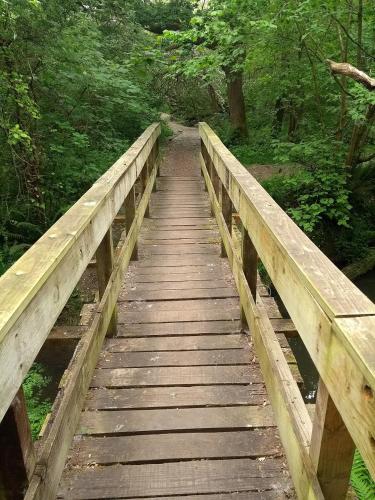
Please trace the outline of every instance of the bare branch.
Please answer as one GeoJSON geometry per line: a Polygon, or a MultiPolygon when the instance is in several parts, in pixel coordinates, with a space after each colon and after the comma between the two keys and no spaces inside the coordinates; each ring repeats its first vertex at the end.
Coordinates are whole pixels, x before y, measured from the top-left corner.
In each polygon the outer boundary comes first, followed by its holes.
{"type": "Polygon", "coordinates": [[[358,82],[371,91],[375,90],[375,79],[370,77],[370,76],[348,63],[338,63],[328,59],[326,61],[330,68],[332,75],[338,74],[346,76],[353,79],[358,82]]]}

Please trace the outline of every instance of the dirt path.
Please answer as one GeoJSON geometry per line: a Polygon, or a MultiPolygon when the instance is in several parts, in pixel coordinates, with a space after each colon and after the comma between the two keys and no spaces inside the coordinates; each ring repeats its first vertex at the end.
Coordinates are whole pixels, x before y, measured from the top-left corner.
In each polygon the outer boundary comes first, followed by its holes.
{"type": "Polygon", "coordinates": [[[165,153],[163,162],[161,166],[161,176],[200,176],[199,161],[199,152],[200,142],[198,129],[193,127],[188,127],[169,120],[168,125],[173,131],[175,135],[170,139],[165,153]]]}

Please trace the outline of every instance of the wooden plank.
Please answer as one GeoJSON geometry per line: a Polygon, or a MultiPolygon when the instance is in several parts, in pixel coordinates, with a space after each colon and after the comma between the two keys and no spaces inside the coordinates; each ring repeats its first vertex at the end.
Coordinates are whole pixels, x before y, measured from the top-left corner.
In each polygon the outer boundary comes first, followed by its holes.
{"type": "Polygon", "coordinates": [[[78,433],[84,435],[109,435],[113,434],[120,435],[139,433],[157,433],[165,431],[172,432],[191,430],[201,430],[229,429],[246,430],[259,427],[270,427],[274,425],[271,406],[237,406],[235,407],[198,408],[131,410],[123,411],[83,411],[78,428],[78,433]]]}
{"type": "Polygon", "coordinates": [[[223,275],[222,269],[218,268],[209,268],[202,266],[198,266],[194,269],[192,265],[191,271],[171,274],[164,271],[161,273],[155,273],[151,272],[146,274],[136,274],[133,278],[136,283],[153,283],[172,282],[195,281],[210,281],[214,278],[218,277],[219,272],[219,277],[223,275]]]}
{"type": "Polygon", "coordinates": [[[215,309],[199,310],[173,310],[156,312],[152,311],[145,311],[140,314],[137,312],[119,311],[118,318],[119,323],[125,323],[129,324],[134,323],[140,324],[149,323],[187,322],[204,321],[231,320],[238,320],[240,317],[240,312],[238,307],[226,310],[215,309]]]}
{"type": "Polygon", "coordinates": [[[311,439],[310,455],[316,471],[324,496],[325,500],[342,500],[346,498],[348,491],[355,449],[355,445],[342,420],[341,416],[338,412],[323,382],[320,381],[318,389],[317,399],[315,407],[315,415],[311,439]]]}
{"type": "Polygon", "coordinates": [[[141,240],[143,245],[153,245],[151,246],[160,245],[184,245],[182,246],[199,244],[202,245],[213,245],[219,243],[219,238],[208,239],[206,238],[197,239],[187,238],[172,240],[157,240],[149,239],[146,234],[141,240]]]}
{"type": "MultiPolygon", "coordinates": [[[[178,496],[158,497],[158,500],[259,500],[259,492],[248,491],[244,493],[237,492],[231,493],[221,493],[213,495],[196,495],[192,496],[188,495],[178,496]]],[[[285,493],[282,491],[262,491],[262,500],[285,500],[290,497],[289,493],[285,493]]]]}
{"type": "Polygon", "coordinates": [[[219,255],[216,259],[211,255],[182,255],[184,256],[176,255],[168,256],[162,255],[164,256],[153,256],[150,258],[144,259],[138,264],[137,269],[153,267],[163,267],[184,266],[211,265],[215,263],[220,265],[219,255]]]}
{"type": "Polygon", "coordinates": [[[205,335],[183,336],[178,335],[169,337],[120,338],[112,339],[108,340],[106,347],[109,352],[150,351],[188,351],[208,349],[242,349],[249,344],[245,335],[229,335],[205,335]]]}
{"type": "Polygon", "coordinates": [[[369,370],[375,357],[374,329],[375,305],[337,269],[280,208],[255,180],[240,164],[206,125],[201,125],[202,138],[222,180],[227,183],[231,199],[246,228],[250,233],[259,255],[291,316],[312,359],[351,435],[371,472],[375,477],[375,459],[373,445],[368,436],[374,436],[375,412],[361,403],[363,413],[359,413],[357,402],[363,402],[363,384],[374,390],[375,371],[369,370]],[[369,333],[370,342],[363,357],[352,357],[360,348],[360,337],[352,334],[350,329],[337,330],[336,320],[342,317],[372,318],[369,333]],[[342,397],[343,388],[350,386],[351,390],[342,397]]]}
{"type": "MultiPolygon", "coordinates": [[[[142,292],[163,291],[172,290],[176,291],[181,290],[188,290],[192,289],[196,290],[203,289],[225,288],[231,286],[232,291],[236,289],[233,287],[234,281],[229,277],[224,277],[224,279],[203,280],[203,281],[196,280],[192,281],[170,282],[135,283],[125,281],[122,288],[122,293],[129,293],[138,291],[142,292]]],[[[133,269],[129,272],[134,273],[133,269]]]]}
{"type": "Polygon", "coordinates": [[[60,497],[68,497],[73,489],[75,499],[109,498],[113,499],[117,498],[132,499],[143,497],[155,498],[164,495],[173,495],[177,492],[181,495],[212,493],[231,492],[257,491],[259,496],[260,492],[272,490],[290,495],[292,489],[289,478],[285,475],[285,469],[281,459],[268,458],[261,462],[253,459],[217,460],[208,460],[158,464],[128,465],[118,465],[80,469],[74,468],[66,472],[60,492],[60,497]]]}
{"type": "Polygon", "coordinates": [[[193,288],[190,284],[191,288],[187,289],[176,289],[170,288],[166,290],[131,290],[127,292],[121,292],[119,296],[119,302],[127,300],[136,301],[142,300],[153,301],[171,300],[172,301],[176,300],[191,299],[195,298],[199,299],[206,298],[222,298],[237,297],[237,292],[232,287],[218,288],[220,287],[206,288],[193,288]]]}
{"type": "Polygon", "coordinates": [[[152,255],[186,255],[203,254],[201,255],[210,254],[218,254],[219,251],[215,244],[202,244],[204,243],[183,245],[183,244],[169,246],[162,244],[162,245],[154,243],[156,244],[144,246],[144,251],[152,255]]]}
{"type": "Polygon", "coordinates": [[[150,387],[118,389],[97,388],[89,391],[86,399],[85,408],[93,410],[109,410],[159,408],[206,407],[257,405],[264,405],[267,401],[267,396],[265,388],[263,384],[252,384],[251,386],[245,385],[205,386],[195,386],[189,387],[185,386],[169,387],[150,387]]]}
{"type": "Polygon", "coordinates": [[[199,219],[195,218],[181,218],[177,220],[173,219],[172,220],[166,219],[151,219],[152,227],[160,229],[169,228],[172,226],[175,227],[182,227],[180,228],[189,227],[216,227],[216,222],[211,218],[203,218],[199,219]]]}
{"type": "Polygon", "coordinates": [[[200,311],[219,310],[223,309],[230,310],[239,310],[239,302],[237,298],[218,298],[214,299],[200,299],[172,301],[170,300],[154,302],[146,302],[142,301],[138,302],[124,302],[119,305],[119,312],[139,312],[142,316],[146,312],[155,312],[158,316],[160,312],[167,311],[186,311],[187,309],[190,311],[200,311]]]}
{"type": "Polygon", "coordinates": [[[135,268],[136,272],[136,277],[148,276],[152,277],[156,275],[163,275],[165,276],[189,273],[204,273],[206,276],[208,272],[213,274],[216,272],[224,276],[224,268],[219,261],[218,263],[213,262],[212,264],[183,265],[162,267],[164,266],[156,267],[140,267],[138,266],[135,268]]]}
{"type": "Polygon", "coordinates": [[[23,499],[23,494],[35,466],[35,452],[32,439],[30,425],[27,412],[25,396],[22,387],[17,394],[0,425],[0,497],[6,499],[19,500],[23,499]]]}
{"type": "Polygon", "coordinates": [[[153,366],[166,367],[185,366],[230,365],[247,365],[251,359],[249,350],[241,349],[228,349],[226,350],[190,351],[158,352],[159,353],[151,352],[103,353],[97,365],[98,368],[145,367],[153,366]]]}
{"type": "MultiPolygon", "coordinates": [[[[218,337],[210,341],[208,336],[199,341],[201,346],[206,345],[216,345],[218,349],[222,345],[226,336],[231,334],[240,333],[241,327],[239,321],[210,321],[208,322],[197,322],[149,324],[132,324],[118,325],[118,337],[124,337],[128,338],[139,337],[168,336],[182,336],[187,335],[192,336],[213,335],[218,337]]],[[[151,346],[150,339],[142,341],[144,346],[151,346]]],[[[174,338],[173,345],[180,341],[174,338]]],[[[191,346],[192,339],[188,341],[191,346]]],[[[237,337],[237,345],[239,340],[240,337],[237,337]]],[[[222,348],[228,348],[228,344],[222,348]]],[[[208,347],[201,347],[202,350],[208,347]]]]}
{"type": "MultiPolygon", "coordinates": [[[[298,335],[298,333],[292,320],[288,319],[271,319],[271,323],[273,328],[276,333],[283,333],[288,337],[293,337],[298,335]]],[[[262,302],[264,300],[263,296],[262,298],[262,302]]]]}
{"type": "Polygon", "coordinates": [[[262,429],[256,428],[248,431],[199,433],[176,433],[153,435],[133,435],[98,438],[86,437],[73,445],[71,465],[102,465],[146,462],[148,463],[162,461],[220,458],[236,458],[247,457],[252,458],[279,455],[281,451],[281,444],[273,427],[262,429]]]}
{"type": "Polygon", "coordinates": [[[215,366],[171,367],[133,368],[103,369],[96,370],[91,381],[90,387],[131,387],[154,386],[181,386],[222,384],[241,385],[262,382],[262,377],[258,365],[246,366],[239,365],[240,366],[215,366]]]}
{"type": "Polygon", "coordinates": [[[192,239],[196,239],[200,240],[202,238],[213,239],[218,237],[218,232],[215,230],[206,230],[202,229],[186,230],[171,231],[167,230],[154,230],[150,229],[147,233],[147,239],[156,240],[192,239]]]}
{"type": "Polygon", "coordinates": [[[124,199],[142,168],[154,142],[160,133],[160,124],[154,124],[148,128],[134,144],[61,219],[57,222],[0,278],[0,364],[2,368],[0,372],[0,384],[2,391],[0,402],[0,421],[4,415],[60,313],[120,208],[124,199]],[[30,344],[30,332],[33,332],[33,342],[30,344]]]}

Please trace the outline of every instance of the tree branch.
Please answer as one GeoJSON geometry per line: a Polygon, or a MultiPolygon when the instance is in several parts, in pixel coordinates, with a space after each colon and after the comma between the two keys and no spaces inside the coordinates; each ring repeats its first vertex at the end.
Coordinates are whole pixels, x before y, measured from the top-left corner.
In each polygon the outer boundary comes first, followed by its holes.
{"type": "Polygon", "coordinates": [[[338,74],[346,76],[353,79],[358,82],[371,91],[375,91],[375,79],[367,75],[367,74],[348,63],[338,63],[328,59],[326,61],[330,68],[332,75],[338,74]]]}

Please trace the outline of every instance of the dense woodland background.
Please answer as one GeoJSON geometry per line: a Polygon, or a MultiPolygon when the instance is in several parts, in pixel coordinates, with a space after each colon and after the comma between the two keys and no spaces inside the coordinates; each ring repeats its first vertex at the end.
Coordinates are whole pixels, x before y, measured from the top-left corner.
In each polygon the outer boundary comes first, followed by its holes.
{"type": "MultiPolygon", "coordinates": [[[[375,95],[373,87],[331,70],[327,61],[348,62],[371,77],[374,71],[375,47],[375,7],[371,0],[119,0],[0,0],[0,274],[6,270],[34,241],[74,203],[152,121],[158,120],[161,112],[168,112],[176,119],[192,126],[202,119],[209,123],[238,158],[252,171],[255,165],[268,165],[268,173],[276,173],[264,182],[264,186],[297,223],[339,267],[345,267],[352,278],[375,265],[375,153],[373,124],[375,120],[375,95]]],[[[365,490],[363,498],[372,498],[374,489],[365,490]]],[[[164,137],[170,133],[164,125],[164,137]]]]}

